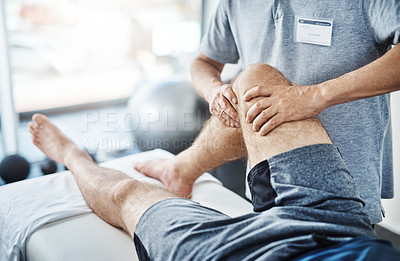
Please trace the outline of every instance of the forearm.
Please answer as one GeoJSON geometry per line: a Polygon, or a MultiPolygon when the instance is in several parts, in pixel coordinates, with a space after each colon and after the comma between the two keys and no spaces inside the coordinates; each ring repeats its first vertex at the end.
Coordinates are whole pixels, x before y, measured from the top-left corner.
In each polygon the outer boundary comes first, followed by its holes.
{"type": "Polygon", "coordinates": [[[200,54],[193,62],[191,66],[191,72],[192,80],[193,84],[199,95],[209,102],[209,97],[212,90],[213,86],[219,86],[223,84],[220,79],[220,75],[224,65],[217,62],[213,61],[202,54],[200,54]]]}
{"type": "Polygon", "coordinates": [[[383,94],[395,91],[400,90],[400,45],[398,45],[388,52],[385,55],[371,63],[359,69],[346,74],[340,77],[323,83],[319,85],[322,99],[325,103],[325,107],[333,106],[334,105],[383,94]]]}
{"type": "Polygon", "coordinates": [[[193,144],[190,148],[177,155],[176,162],[181,170],[185,170],[184,175],[188,178],[193,181],[203,173],[211,170],[224,164],[246,156],[246,151],[243,140],[241,130],[238,128],[231,128],[224,125],[221,121],[214,117],[211,117],[193,144]]]}

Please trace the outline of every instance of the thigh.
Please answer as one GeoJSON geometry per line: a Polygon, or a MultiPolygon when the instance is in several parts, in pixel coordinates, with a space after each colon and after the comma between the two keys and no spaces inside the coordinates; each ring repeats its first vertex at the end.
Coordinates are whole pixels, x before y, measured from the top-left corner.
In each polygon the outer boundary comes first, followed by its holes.
{"type": "Polygon", "coordinates": [[[259,247],[261,247],[250,240],[246,240],[247,237],[251,238],[249,230],[253,230],[252,220],[260,214],[258,213],[253,213],[236,218],[232,218],[216,210],[208,208],[190,200],[184,199],[167,199],[155,204],[144,213],[139,222],[136,228],[134,236],[134,241],[138,255],[141,260],[215,260],[219,259],[226,260],[241,260],[259,247]]]}

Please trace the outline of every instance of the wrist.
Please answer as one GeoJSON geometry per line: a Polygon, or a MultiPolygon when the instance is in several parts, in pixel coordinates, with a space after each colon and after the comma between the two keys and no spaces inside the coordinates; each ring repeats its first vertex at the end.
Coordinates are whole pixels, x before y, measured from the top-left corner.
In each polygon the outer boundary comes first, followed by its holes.
{"type": "Polygon", "coordinates": [[[208,90],[207,94],[205,98],[209,104],[210,103],[211,103],[213,98],[215,95],[215,93],[218,89],[219,88],[224,85],[224,83],[217,79],[216,79],[211,82],[212,83],[208,86],[207,90],[208,90]]]}
{"type": "Polygon", "coordinates": [[[333,105],[333,98],[332,98],[326,83],[325,81],[324,83],[313,85],[315,92],[314,98],[317,105],[318,104],[319,111],[318,113],[329,107],[333,105]]]}

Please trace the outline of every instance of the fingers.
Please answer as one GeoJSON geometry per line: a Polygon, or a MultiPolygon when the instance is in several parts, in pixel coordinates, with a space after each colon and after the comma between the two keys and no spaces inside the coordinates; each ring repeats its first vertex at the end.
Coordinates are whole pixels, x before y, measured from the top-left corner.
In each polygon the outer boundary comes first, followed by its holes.
{"type": "Polygon", "coordinates": [[[238,117],[238,113],[237,112],[229,102],[225,99],[223,101],[224,105],[223,109],[224,113],[226,113],[233,121],[237,122],[239,121],[238,117]]]}
{"type": "Polygon", "coordinates": [[[219,118],[226,126],[231,127],[239,127],[238,119],[238,115],[236,111],[229,102],[229,101],[224,98],[220,100],[217,103],[212,106],[210,106],[210,110],[211,114],[219,118]]]}
{"type": "Polygon", "coordinates": [[[262,126],[259,132],[261,136],[265,136],[266,135],[275,128],[282,124],[284,122],[279,114],[278,114],[274,116],[262,126]]]}
{"type": "Polygon", "coordinates": [[[265,98],[258,101],[250,107],[247,113],[246,118],[247,123],[252,123],[252,127],[253,131],[258,132],[261,136],[265,136],[272,130],[283,123],[282,119],[281,114],[278,114],[274,106],[272,106],[272,102],[270,98],[265,98]]]}
{"type": "Polygon", "coordinates": [[[254,98],[262,96],[268,96],[272,95],[273,91],[273,90],[272,86],[262,86],[258,85],[253,88],[249,89],[244,95],[243,98],[244,101],[249,101],[254,98]]]}
{"type": "Polygon", "coordinates": [[[225,124],[226,125],[230,127],[237,127],[239,126],[238,119],[238,114],[237,112],[232,106],[229,102],[228,100],[224,99],[220,101],[219,105],[220,109],[219,113],[219,117],[225,124]]]}
{"type": "Polygon", "coordinates": [[[274,109],[270,107],[265,110],[264,110],[254,119],[253,124],[253,131],[259,131],[263,125],[264,125],[277,113],[273,110],[274,109]]]}
{"type": "Polygon", "coordinates": [[[231,127],[236,128],[240,126],[239,123],[232,119],[229,115],[224,112],[223,111],[220,117],[220,119],[227,127],[231,127]]]}
{"type": "Polygon", "coordinates": [[[253,104],[249,109],[246,115],[246,122],[248,123],[252,123],[257,116],[266,109],[270,107],[271,106],[271,102],[270,99],[266,98],[265,98],[263,99],[262,99],[253,104]]]}
{"type": "Polygon", "coordinates": [[[222,92],[223,96],[232,104],[238,104],[237,98],[235,94],[232,89],[232,88],[230,84],[225,84],[223,87],[222,92]]]}
{"type": "Polygon", "coordinates": [[[238,104],[237,98],[235,94],[232,89],[231,85],[227,84],[224,84],[222,88],[222,96],[219,100],[219,104],[221,109],[220,111],[220,115],[225,121],[224,123],[228,126],[233,127],[237,127],[239,126],[238,121],[239,123],[238,115],[237,111],[233,108],[232,104],[238,104]]]}
{"type": "Polygon", "coordinates": [[[214,97],[210,103],[210,110],[211,114],[219,118],[226,126],[231,127],[239,127],[239,123],[238,114],[236,110],[234,109],[233,104],[237,104],[238,102],[237,98],[231,87],[232,86],[228,84],[224,84],[214,93],[214,97]]]}

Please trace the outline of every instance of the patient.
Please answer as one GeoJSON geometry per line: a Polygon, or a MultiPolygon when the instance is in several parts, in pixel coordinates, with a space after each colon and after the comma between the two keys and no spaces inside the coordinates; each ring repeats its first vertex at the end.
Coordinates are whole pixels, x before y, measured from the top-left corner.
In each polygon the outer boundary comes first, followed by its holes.
{"type": "MultiPolygon", "coordinates": [[[[258,100],[254,99],[251,103],[239,102],[237,109],[240,115],[240,129],[226,127],[217,119],[211,118],[191,148],[170,160],[158,160],[134,166],[139,170],[162,181],[169,190],[134,180],[118,171],[98,166],[87,153],[79,148],[43,115],[35,114],[29,126],[34,144],[52,159],[67,166],[71,170],[88,205],[97,215],[110,224],[125,230],[133,237],[139,260],[287,260],[314,249],[342,242],[358,236],[374,237],[375,234],[363,209],[363,204],[352,177],[319,121],[315,118],[283,124],[264,137],[250,130],[252,125],[245,122],[247,109],[258,100]],[[252,167],[248,180],[255,212],[241,217],[231,218],[215,210],[204,207],[197,203],[180,197],[189,197],[194,180],[202,173],[219,165],[247,155],[252,167]]],[[[290,84],[281,73],[268,65],[256,64],[243,71],[234,83],[234,90],[240,101],[245,91],[257,85],[285,85],[290,84]]]]}

